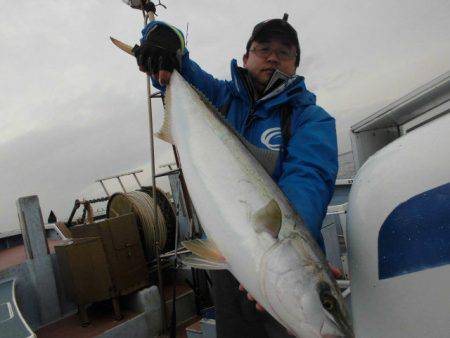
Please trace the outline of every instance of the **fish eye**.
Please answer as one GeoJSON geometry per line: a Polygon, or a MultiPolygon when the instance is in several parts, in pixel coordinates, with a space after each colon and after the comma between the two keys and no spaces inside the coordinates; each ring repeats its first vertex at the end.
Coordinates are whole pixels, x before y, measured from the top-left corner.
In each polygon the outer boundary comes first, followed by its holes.
{"type": "Polygon", "coordinates": [[[317,284],[317,289],[319,296],[320,300],[325,310],[332,313],[336,309],[337,305],[337,301],[334,297],[331,292],[331,289],[329,284],[325,282],[321,282],[317,284]]]}
{"type": "Polygon", "coordinates": [[[335,308],[336,304],[336,300],[332,296],[328,295],[325,295],[321,300],[323,307],[329,312],[333,312],[335,308]]]}
{"type": "Polygon", "coordinates": [[[320,301],[324,309],[336,324],[341,331],[345,334],[345,337],[354,337],[353,330],[350,323],[348,321],[347,316],[345,313],[345,309],[341,308],[339,303],[335,296],[333,296],[332,290],[330,284],[324,281],[320,281],[316,286],[320,301]]]}

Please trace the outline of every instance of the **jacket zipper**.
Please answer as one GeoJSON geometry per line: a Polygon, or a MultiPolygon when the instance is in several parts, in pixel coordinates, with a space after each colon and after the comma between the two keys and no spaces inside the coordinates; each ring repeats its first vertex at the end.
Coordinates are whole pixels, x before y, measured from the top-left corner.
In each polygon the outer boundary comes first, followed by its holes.
{"type": "Polygon", "coordinates": [[[254,112],[254,106],[253,102],[252,102],[246,119],[244,131],[246,131],[253,123],[257,116],[256,115],[254,112]]]}
{"type": "Polygon", "coordinates": [[[254,92],[255,90],[252,83],[249,75],[247,71],[243,69],[238,69],[238,73],[245,88],[249,99],[250,107],[249,111],[244,124],[244,128],[243,129],[242,134],[251,126],[256,119],[257,117],[255,113],[255,103],[254,92]]]}

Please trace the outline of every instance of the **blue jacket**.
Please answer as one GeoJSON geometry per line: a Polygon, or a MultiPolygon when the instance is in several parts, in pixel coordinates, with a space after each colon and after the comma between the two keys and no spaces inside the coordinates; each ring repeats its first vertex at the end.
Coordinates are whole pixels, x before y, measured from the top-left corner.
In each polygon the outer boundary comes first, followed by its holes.
{"type": "MultiPolygon", "coordinates": [[[[338,169],[335,121],[325,110],[316,105],[316,96],[307,90],[303,77],[298,76],[280,92],[273,92],[253,103],[239,74],[236,59],[231,62],[232,81],[219,80],[204,71],[193,61],[189,59],[189,54],[186,50],[182,58],[181,74],[189,82],[202,92],[218,108],[230,103],[227,118],[228,122],[252,144],[262,148],[281,151],[276,168],[272,177],[286,195],[292,206],[302,218],[308,228],[321,246],[323,246],[320,230],[329,203],[333,194],[335,181],[338,169]],[[287,103],[292,107],[291,128],[291,137],[286,147],[282,145],[282,140],[280,130],[280,107],[287,103]],[[250,124],[248,118],[250,113],[255,113],[250,124]]],[[[158,87],[158,83],[153,82],[158,87]]]]}

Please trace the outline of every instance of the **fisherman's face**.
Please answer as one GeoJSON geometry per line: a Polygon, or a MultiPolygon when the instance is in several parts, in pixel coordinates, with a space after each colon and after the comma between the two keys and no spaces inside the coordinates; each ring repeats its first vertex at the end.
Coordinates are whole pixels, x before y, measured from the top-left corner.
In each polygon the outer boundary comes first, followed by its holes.
{"type": "Polygon", "coordinates": [[[257,90],[263,90],[272,76],[273,72],[277,69],[289,76],[293,76],[297,68],[295,64],[296,58],[296,48],[292,44],[278,39],[272,38],[265,41],[254,41],[251,45],[248,53],[243,56],[243,62],[244,66],[249,72],[254,82],[254,84],[257,90]],[[271,53],[267,53],[270,49],[271,53]]]}

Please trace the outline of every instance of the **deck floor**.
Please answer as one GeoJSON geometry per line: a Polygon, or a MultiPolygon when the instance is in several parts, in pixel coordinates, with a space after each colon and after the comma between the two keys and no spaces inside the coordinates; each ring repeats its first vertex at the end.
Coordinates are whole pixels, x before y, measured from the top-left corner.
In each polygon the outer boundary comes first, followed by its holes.
{"type": "MultiPolygon", "coordinates": [[[[0,271],[6,270],[7,268],[21,264],[27,260],[25,249],[23,244],[6,249],[0,250],[0,271]]],[[[50,253],[55,253],[54,249],[55,245],[63,242],[63,240],[49,240],[48,238],[47,242],[49,247],[50,253]]]]}
{"type": "MultiPolygon", "coordinates": [[[[77,314],[72,315],[39,329],[36,334],[38,338],[69,338],[73,337],[82,338],[88,338],[95,337],[133,318],[139,314],[139,313],[123,308],[121,310],[124,317],[121,321],[114,320],[112,307],[110,301],[106,301],[99,304],[96,303],[87,309],[91,324],[82,328],[77,314]]],[[[14,247],[0,250],[0,271],[22,264],[27,260],[24,245],[19,245],[14,247]]],[[[186,332],[186,327],[198,321],[201,317],[195,317],[177,328],[177,337],[182,338],[187,337],[186,332]]],[[[166,285],[164,289],[163,295],[166,302],[172,299],[173,289],[173,285],[166,285]]],[[[179,296],[191,291],[190,286],[184,285],[176,285],[176,295],[179,296]]],[[[55,245],[62,243],[64,240],[53,240],[47,239],[49,247],[50,253],[55,253],[54,249],[55,245]]]]}
{"type": "Polygon", "coordinates": [[[99,304],[95,304],[87,309],[90,322],[88,326],[82,328],[77,314],[70,316],[48,325],[38,330],[36,334],[38,338],[68,338],[72,337],[83,338],[88,338],[95,337],[114,327],[123,323],[133,318],[139,314],[126,309],[120,309],[123,317],[120,321],[114,320],[111,302],[107,301],[99,304]]]}

